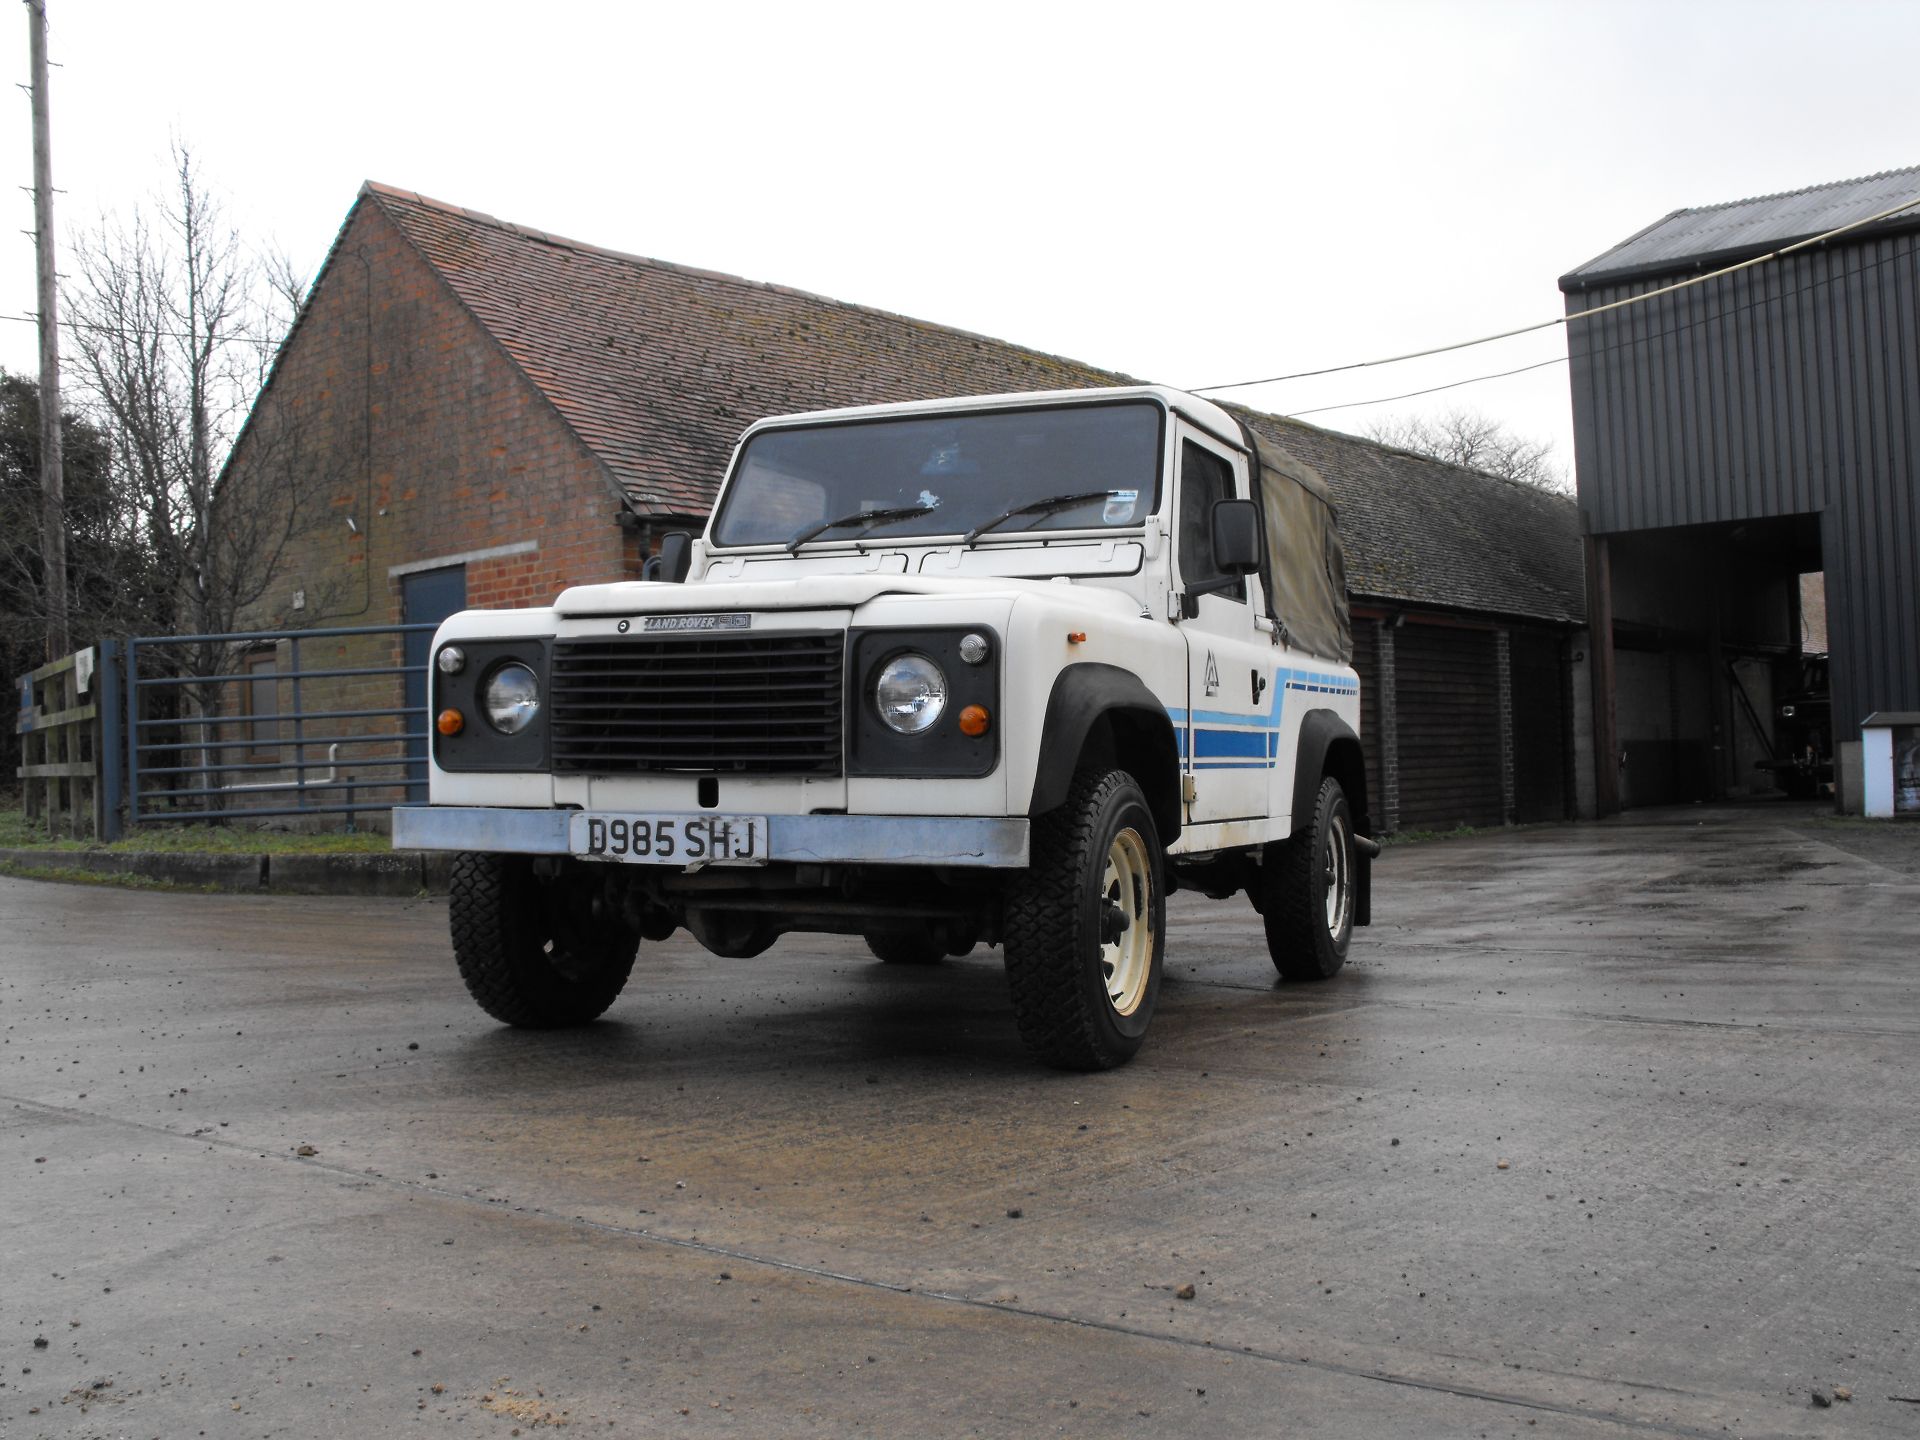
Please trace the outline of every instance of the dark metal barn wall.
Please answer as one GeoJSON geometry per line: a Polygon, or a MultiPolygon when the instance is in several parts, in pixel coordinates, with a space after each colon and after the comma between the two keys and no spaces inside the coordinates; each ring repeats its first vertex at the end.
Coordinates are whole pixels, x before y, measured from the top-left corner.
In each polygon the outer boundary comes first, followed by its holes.
{"type": "MultiPolygon", "coordinates": [[[[1800,253],[1568,327],[1580,499],[1591,529],[1599,534],[1820,512],[1834,645],[1833,688],[1837,728],[1844,737],[1870,708],[1920,709],[1920,595],[1910,583],[1920,563],[1920,236],[1907,232],[1800,253]]],[[[1566,296],[1570,315],[1672,283],[1672,275],[1609,281],[1566,296]]]]}
{"type": "Polygon", "coordinates": [[[1496,636],[1491,630],[1409,623],[1395,633],[1399,754],[1400,825],[1402,829],[1449,828],[1459,825],[1488,826],[1504,823],[1496,636]]]}

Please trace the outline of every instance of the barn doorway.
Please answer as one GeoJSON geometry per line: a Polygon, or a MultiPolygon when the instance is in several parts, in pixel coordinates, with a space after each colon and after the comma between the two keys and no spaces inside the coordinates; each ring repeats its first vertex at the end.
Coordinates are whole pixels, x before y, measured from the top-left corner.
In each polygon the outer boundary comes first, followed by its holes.
{"type": "Polygon", "coordinates": [[[1805,513],[1727,524],[1635,532],[1609,537],[1613,619],[1614,720],[1620,768],[1620,804],[1625,808],[1733,799],[1832,794],[1831,726],[1825,714],[1824,604],[1820,607],[1821,651],[1811,650],[1806,629],[1808,581],[1821,568],[1821,516],[1805,513]],[[1816,709],[1823,729],[1813,732],[1816,709]]]}

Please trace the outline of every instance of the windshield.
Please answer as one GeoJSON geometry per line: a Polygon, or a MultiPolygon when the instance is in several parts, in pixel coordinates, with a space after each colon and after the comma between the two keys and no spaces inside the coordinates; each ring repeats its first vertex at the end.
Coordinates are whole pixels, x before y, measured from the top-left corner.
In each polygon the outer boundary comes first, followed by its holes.
{"type": "Polygon", "coordinates": [[[916,536],[963,534],[988,526],[982,539],[1025,531],[1103,529],[1140,525],[1158,502],[1161,410],[1151,402],[1135,401],[866,421],[764,431],[748,441],[709,533],[718,546],[844,542],[858,537],[880,542],[916,536]]]}

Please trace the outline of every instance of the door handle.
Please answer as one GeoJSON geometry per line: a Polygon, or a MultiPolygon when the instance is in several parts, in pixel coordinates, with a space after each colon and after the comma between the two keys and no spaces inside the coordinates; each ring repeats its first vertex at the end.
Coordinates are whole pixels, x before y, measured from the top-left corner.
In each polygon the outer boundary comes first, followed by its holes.
{"type": "Polygon", "coordinates": [[[1252,703],[1257,707],[1260,702],[1261,695],[1269,682],[1255,669],[1250,672],[1251,677],[1252,703]]]}

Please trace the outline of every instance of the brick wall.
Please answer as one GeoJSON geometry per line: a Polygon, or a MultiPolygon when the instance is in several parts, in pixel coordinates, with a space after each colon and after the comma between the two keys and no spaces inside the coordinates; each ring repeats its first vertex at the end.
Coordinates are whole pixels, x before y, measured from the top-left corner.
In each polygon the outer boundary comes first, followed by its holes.
{"type": "Polygon", "coordinates": [[[392,567],[532,542],[532,550],[468,564],[469,603],[479,607],[542,604],[570,584],[622,578],[634,571],[633,544],[613,521],[619,504],[602,468],[375,205],[362,201],[354,210],[229,473],[242,486],[294,453],[315,487],[315,500],[270,589],[245,617],[249,628],[393,623],[400,619],[400,586],[392,567]]]}
{"type": "MultiPolygon", "coordinates": [[[[239,618],[241,629],[356,627],[401,622],[402,584],[394,569],[465,557],[468,606],[493,609],[544,604],[569,585],[637,576],[637,545],[614,521],[619,504],[604,471],[375,205],[357,205],[228,472],[229,483],[274,489],[290,464],[311,489],[302,519],[267,592],[239,618]]],[[[341,741],[339,778],[354,780],[356,801],[398,801],[405,771],[390,763],[406,753],[396,717],[350,717],[308,722],[303,733],[341,741]]],[[[401,704],[401,681],[393,675],[307,680],[300,686],[303,711],[377,709],[401,704]]],[[[304,669],[399,665],[402,647],[392,635],[303,642],[304,669]]],[[[286,766],[295,754],[289,721],[278,745],[253,758],[286,766]]],[[[232,799],[237,808],[294,803],[283,794],[232,799]]],[[[229,779],[293,779],[291,768],[237,774],[229,779]]],[[[326,758],[324,742],[303,752],[310,761],[326,758]]],[[[245,713],[237,692],[227,714],[245,713]]],[[[281,645],[283,668],[291,668],[289,646],[281,645]]]]}

